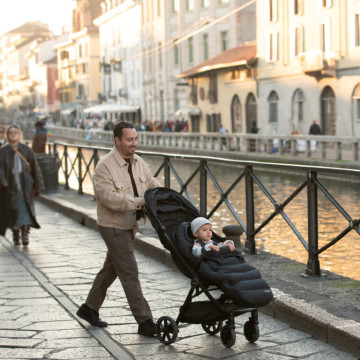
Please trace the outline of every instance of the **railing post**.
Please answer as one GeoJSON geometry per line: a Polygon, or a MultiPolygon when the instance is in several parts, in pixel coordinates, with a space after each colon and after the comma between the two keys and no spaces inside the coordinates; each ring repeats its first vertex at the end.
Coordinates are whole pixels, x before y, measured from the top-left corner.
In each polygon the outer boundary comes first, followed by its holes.
{"type": "Polygon", "coordinates": [[[317,178],[317,173],[314,171],[309,171],[307,181],[308,212],[308,259],[306,273],[312,276],[320,276],[321,274],[319,259],[317,254],[318,248],[318,209],[317,188],[316,184],[313,180],[317,178]]]}
{"type": "Polygon", "coordinates": [[[244,251],[250,254],[256,254],[256,249],[254,233],[255,226],[254,211],[254,202],[253,183],[253,179],[251,176],[252,170],[252,166],[246,165],[245,168],[245,180],[246,202],[246,208],[247,228],[245,246],[244,251]]]}
{"type": "Polygon", "coordinates": [[[81,195],[83,194],[82,183],[82,162],[81,158],[82,150],[80,146],[78,149],[78,183],[79,185],[78,194],[81,195]]]}
{"type": "Polygon", "coordinates": [[[169,188],[170,188],[171,184],[170,183],[170,174],[169,157],[165,157],[164,162],[164,187],[169,188]]]}
{"type": "Polygon", "coordinates": [[[206,217],[207,213],[207,173],[205,169],[206,161],[207,160],[201,160],[200,163],[200,215],[204,217],[206,217]]]}
{"type": "Polygon", "coordinates": [[[70,189],[69,185],[69,181],[68,164],[68,148],[66,144],[64,147],[64,151],[65,171],[65,183],[64,188],[65,190],[69,190],[70,189]]]}

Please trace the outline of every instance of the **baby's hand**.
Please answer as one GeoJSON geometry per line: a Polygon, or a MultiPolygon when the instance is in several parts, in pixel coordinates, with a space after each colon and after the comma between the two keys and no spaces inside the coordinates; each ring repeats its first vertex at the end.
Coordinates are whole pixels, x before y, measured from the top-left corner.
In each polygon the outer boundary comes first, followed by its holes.
{"type": "Polygon", "coordinates": [[[233,250],[234,252],[235,248],[234,244],[230,243],[228,243],[224,245],[229,247],[232,252],[233,250]]]}
{"type": "Polygon", "coordinates": [[[217,246],[213,244],[208,246],[210,247],[208,248],[215,250],[216,251],[220,251],[220,248],[217,246]]]}

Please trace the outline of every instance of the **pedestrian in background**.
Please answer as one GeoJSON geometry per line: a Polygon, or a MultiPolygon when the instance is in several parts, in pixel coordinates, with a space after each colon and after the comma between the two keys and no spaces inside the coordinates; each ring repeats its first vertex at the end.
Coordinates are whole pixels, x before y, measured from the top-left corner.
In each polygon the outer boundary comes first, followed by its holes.
{"type": "Polygon", "coordinates": [[[0,149],[4,144],[5,146],[6,141],[5,136],[5,128],[4,126],[0,126],[0,149]]]}
{"type": "Polygon", "coordinates": [[[47,132],[47,129],[45,129],[43,124],[42,121],[36,121],[35,124],[35,134],[32,143],[32,150],[36,153],[46,153],[47,132]]]}
{"type": "MultiPolygon", "coordinates": [[[[227,129],[223,126],[225,125],[219,124],[219,127],[218,132],[221,134],[227,134],[227,129]]],[[[226,139],[224,136],[222,139],[221,137],[222,145],[223,146],[227,147],[226,146],[226,139]]]]}
{"type": "Polygon", "coordinates": [[[20,229],[21,231],[21,238],[23,246],[28,246],[29,242],[29,235],[30,227],[40,228],[35,216],[34,197],[38,195],[40,191],[44,190],[44,183],[41,171],[36,158],[35,154],[30,147],[22,143],[22,136],[20,128],[16,125],[12,125],[7,128],[6,135],[8,144],[0,148],[0,184],[1,188],[0,217],[0,234],[4,236],[7,228],[12,229],[14,245],[20,245],[20,229]]]}
{"type": "Polygon", "coordinates": [[[107,254],[103,267],[96,276],[94,282],[86,300],[78,310],[77,315],[94,326],[107,327],[107,323],[99,318],[99,311],[105,299],[107,290],[117,277],[119,278],[127,298],[132,313],[138,324],[138,333],[147,336],[152,336],[157,332],[149,305],[143,295],[139,279],[137,263],[134,254],[134,241],[138,226],[137,221],[145,217],[142,209],[145,204],[144,193],[147,189],[160,186],[158,180],[154,178],[142,158],[135,154],[138,143],[137,133],[133,125],[125,122],[120,122],[115,125],[113,130],[115,146],[105,157],[100,160],[95,170],[94,179],[94,188],[97,205],[98,228],[107,248],[107,254]]]}
{"type": "Polygon", "coordinates": [[[321,129],[319,125],[318,126],[317,121],[318,120],[314,119],[311,126],[310,125],[309,131],[309,135],[320,135],[321,133],[321,129]]]}
{"type": "MultiPolygon", "coordinates": [[[[309,129],[309,135],[321,135],[321,129],[319,125],[318,126],[317,121],[318,120],[314,119],[312,124],[309,129]]],[[[312,140],[311,139],[310,144],[311,151],[316,151],[317,147],[317,142],[316,140],[312,140]]]]}

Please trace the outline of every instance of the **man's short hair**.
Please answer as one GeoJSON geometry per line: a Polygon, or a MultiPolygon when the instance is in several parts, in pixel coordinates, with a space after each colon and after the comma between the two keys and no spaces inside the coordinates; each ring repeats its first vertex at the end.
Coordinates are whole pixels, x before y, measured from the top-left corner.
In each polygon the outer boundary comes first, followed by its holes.
{"type": "Polygon", "coordinates": [[[43,125],[42,121],[36,121],[35,124],[36,129],[37,128],[41,128],[43,125]]]}
{"type": "Polygon", "coordinates": [[[114,138],[117,137],[120,139],[122,138],[123,133],[123,129],[128,128],[132,129],[133,127],[134,129],[134,125],[130,123],[126,122],[116,122],[113,129],[114,138]]]}

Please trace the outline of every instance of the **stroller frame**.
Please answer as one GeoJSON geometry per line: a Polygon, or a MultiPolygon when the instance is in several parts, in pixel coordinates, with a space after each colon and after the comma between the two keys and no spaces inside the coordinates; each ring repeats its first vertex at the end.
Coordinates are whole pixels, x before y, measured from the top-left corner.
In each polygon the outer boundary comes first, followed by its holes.
{"type": "MultiPolygon", "coordinates": [[[[167,233],[165,228],[148,204],[147,198],[155,191],[163,191],[168,192],[172,195],[183,198],[185,200],[192,211],[194,218],[200,215],[197,209],[178,193],[173,190],[165,188],[157,188],[145,191],[146,208],[150,221],[157,232],[162,243],[170,252],[177,266],[185,275],[191,279],[190,283],[191,287],[185,300],[179,311],[176,321],[171,316],[163,316],[158,319],[156,325],[156,331],[157,337],[161,343],[168,345],[176,341],[178,334],[180,323],[197,324],[201,324],[205,332],[211,335],[215,335],[220,332],[220,337],[224,346],[228,348],[232,347],[236,343],[235,322],[235,317],[250,312],[251,314],[243,329],[245,338],[252,343],[258,340],[260,334],[258,324],[258,312],[257,308],[249,307],[240,307],[233,303],[226,303],[227,298],[224,293],[219,299],[215,299],[211,292],[217,290],[221,290],[217,286],[204,284],[190,265],[184,258],[167,233]],[[201,310],[205,308],[208,317],[204,320],[199,317],[192,318],[189,314],[193,309],[201,310]],[[210,300],[208,301],[192,301],[203,294],[210,300]],[[222,324],[225,319],[226,321],[225,325],[222,324]]],[[[221,241],[223,238],[213,232],[213,237],[221,241]]]]}

